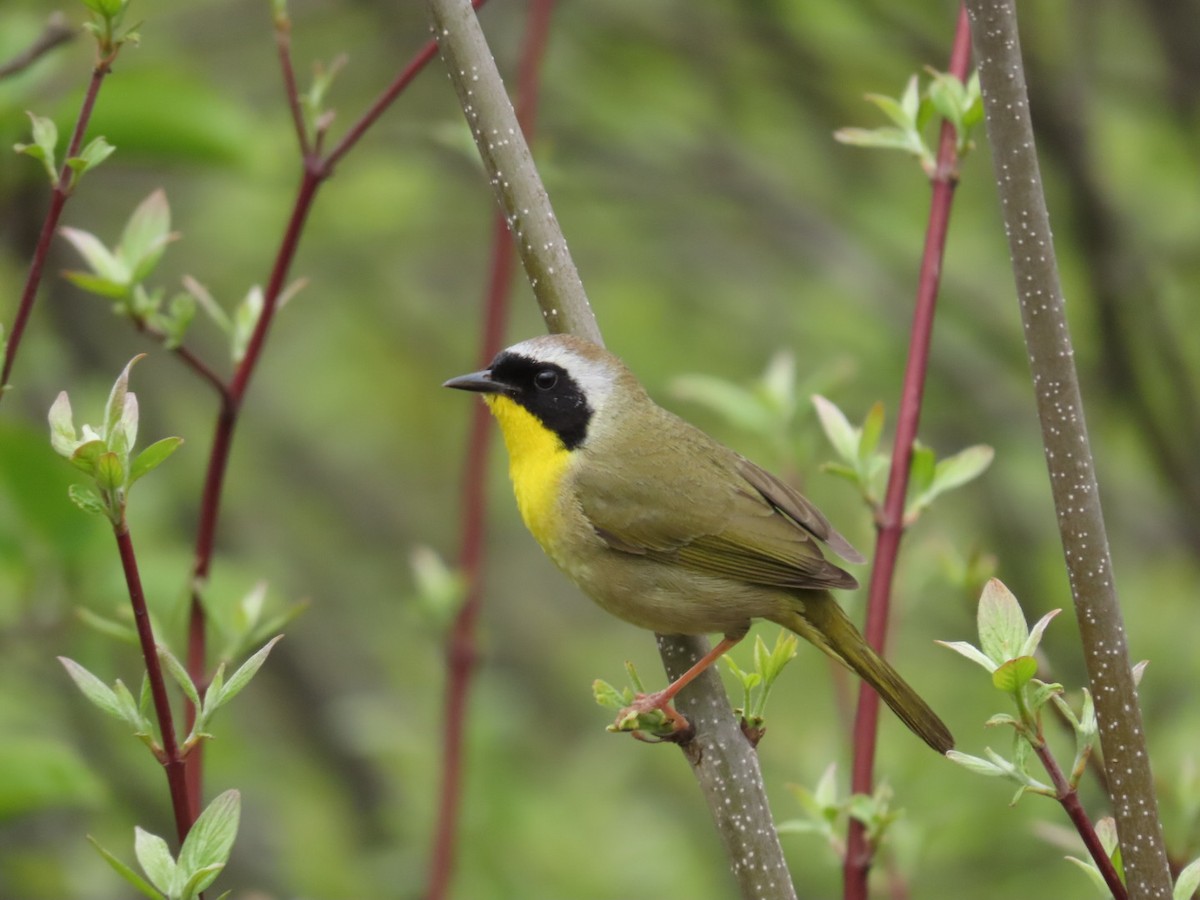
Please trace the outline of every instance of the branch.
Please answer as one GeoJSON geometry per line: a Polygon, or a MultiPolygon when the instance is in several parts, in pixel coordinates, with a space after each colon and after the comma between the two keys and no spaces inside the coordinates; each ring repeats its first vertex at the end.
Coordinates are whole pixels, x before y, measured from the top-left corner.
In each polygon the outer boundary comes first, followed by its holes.
{"type": "Polygon", "coordinates": [[[128,528],[122,516],[120,523],[113,526],[132,607],[137,631],[162,741],[162,755],[160,759],[166,774],[175,818],[178,841],[182,844],[195,820],[197,807],[190,798],[185,779],[185,761],[178,746],[171,709],[156,643],[152,630],[134,549],[128,528]]]}
{"type": "MultiPolygon", "coordinates": [[[[570,332],[601,343],[601,336],[582,285],[476,16],[466,0],[427,0],[439,46],[498,201],[505,214],[524,267],[550,332],[570,332]]],[[[730,708],[718,675],[710,669],[679,695],[679,708],[696,727],[696,737],[683,748],[713,815],[743,896],[765,898],[791,898],[795,896],[771,817],[756,757],[730,708]]],[[[707,643],[704,639],[659,635],[658,644],[669,677],[680,675],[704,654],[707,643]]]]}
{"type": "MultiPolygon", "coordinates": [[[[442,779],[426,900],[440,900],[447,895],[453,874],[463,777],[462,765],[468,695],[479,657],[475,636],[484,597],[482,584],[485,541],[487,458],[492,417],[484,404],[473,404],[464,480],[460,566],[467,580],[466,596],[453,623],[447,645],[448,674],[444,717],[442,779]]],[[[485,303],[485,319],[479,359],[485,366],[501,348],[511,298],[515,263],[514,245],[504,216],[498,208],[494,215],[490,274],[485,303]]],[[[531,140],[535,127],[540,68],[555,0],[535,0],[530,8],[520,65],[517,117],[526,140],[531,140]]]]}
{"type": "Polygon", "coordinates": [[[1076,789],[1072,787],[1039,732],[1037,739],[1030,741],[1031,745],[1050,778],[1056,793],[1056,797],[1071,820],[1105,881],[1115,900],[1127,900],[1126,888],[1101,842],[1090,819],[1082,806],[1076,789]]]}
{"type": "Polygon", "coordinates": [[[1139,705],[1129,663],[1123,620],[1113,581],[1108,542],[1096,480],[1030,118],[1015,8],[1009,0],[967,0],[985,107],[986,122],[1020,306],[1050,480],[1092,694],[1095,700],[1100,739],[1110,778],[1110,791],[1130,896],[1135,898],[1170,897],[1172,889],[1139,705]]]}
{"type": "MultiPolygon", "coordinates": [[[[332,174],[335,165],[390,105],[436,52],[436,45],[430,40],[382,95],[357,121],[336,149],[323,159],[307,139],[290,53],[289,22],[286,16],[275,16],[276,40],[284,85],[300,145],[303,166],[301,179],[263,296],[263,307],[243,356],[228,383],[219,392],[221,401],[204,481],[194,548],[186,667],[202,697],[207,685],[207,634],[202,592],[211,568],[227,468],[242,404],[251,379],[255,372],[311,210],[321,186],[332,174]]],[[[190,797],[197,806],[201,792],[203,755],[201,745],[187,757],[187,776],[190,797]]],[[[189,702],[187,712],[188,726],[194,722],[195,711],[189,702]]]]}
{"type": "MultiPolygon", "coordinates": [[[[950,211],[957,180],[956,132],[951,122],[942,121],[936,169],[932,175],[932,196],[897,424],[893,454],[884,503],[877,522],[877,539],[869,590],[864,637],[880,653],[886,642],[891,594],[900,543],[905,529],[904,514],[913,449],[918,427],[950,211]]],[[[851,792],[872,795],[880,697],[868,684],[860,683],[854,727],[851,792]]],[[[851,817],[844,860],[844,897],[848,900],[866,900],[867,880],[875,849],[868,845],[865,823],[851,817]]],[[[970,39],[965,9],[960,7],[948,73],[965,82],[969,67],[970,39]]]]}
{"type": "Polygon", "coordinates": [[[71,170],[66,161],[78,155],[103,80],[110,71],[117,52],[97,60],[59,173],[58,183],[54,186],[50,205],[39,234],[5,352],[3,366],[0,370],[0,401],[5,393],[25,328],[35,303],[49,249],[69,193],[71,170]]]}
{"type": "Polygon", "coordinates": [[[55,12],[49,18],[43,30],[31,45],[18,53],[6,62],[0,64],[0,79],[9,77],[23,71],[52,50],[61,45],[74,39],[77,33],[61,12],[55,12]]]}

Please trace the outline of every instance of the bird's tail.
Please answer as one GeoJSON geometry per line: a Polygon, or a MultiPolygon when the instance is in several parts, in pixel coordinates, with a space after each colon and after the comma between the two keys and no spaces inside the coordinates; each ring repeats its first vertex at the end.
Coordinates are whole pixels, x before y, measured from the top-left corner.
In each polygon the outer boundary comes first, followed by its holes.
{"type": "Polygon", "coordinates": [[[793,631],[848,667],[872,687],[911,731],[940,753],[944,754],[954,747],[954,739],[948,728],[928,705],[891,665],[873,650],[831,594],[827,592],[806,592],[799,598],[803,606],[785,612],[772,620],[793,631]]]}

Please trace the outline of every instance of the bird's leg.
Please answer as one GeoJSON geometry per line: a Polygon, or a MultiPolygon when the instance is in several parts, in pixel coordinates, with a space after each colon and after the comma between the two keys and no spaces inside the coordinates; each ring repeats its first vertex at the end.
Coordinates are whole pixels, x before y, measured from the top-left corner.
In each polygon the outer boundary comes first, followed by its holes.
{"type": "Polygon", "coordinates": [[[678,678],[661,691],[638,695],[631,706],[622,711],[619,720],[631,712],[639,714],[661,709],[673,720],[683,717],[667,708],[676,694],[701,674],[725,653],[744,638],[746,631],[735,634],[728,634],[709,652],[678,678]]]}

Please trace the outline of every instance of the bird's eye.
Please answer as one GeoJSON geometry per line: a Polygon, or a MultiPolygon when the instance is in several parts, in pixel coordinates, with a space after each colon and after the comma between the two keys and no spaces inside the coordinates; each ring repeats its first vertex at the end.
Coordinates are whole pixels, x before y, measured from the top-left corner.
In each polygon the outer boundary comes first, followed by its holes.
{"type": "Polygon", "coordinates": [[[544,369],[537,372],[534,378],[535,387],[539,390],[544,391],[552,390],[557,385],[558,379],[558,373],[552,369],[544,369]]]}

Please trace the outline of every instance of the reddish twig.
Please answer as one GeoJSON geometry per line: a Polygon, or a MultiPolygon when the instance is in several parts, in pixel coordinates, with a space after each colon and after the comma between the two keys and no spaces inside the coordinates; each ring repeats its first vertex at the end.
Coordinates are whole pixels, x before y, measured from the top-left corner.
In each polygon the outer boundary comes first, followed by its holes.
{"type": "Polygon", "coordinates": [[[1115,900],[1127,900],[1128,895],[1126,887],[1116,870],[1111,859],[1102,844],[1089,817],[1080,802],[1077,790],[1071,786],[1045,742],[1040,737],[1030,743],[1049,776],[1056,793],[1056,797],[1071,820],[1105,881],[1115,900]]]}
{"type": "Polygon", "coordinates": [[[79,32],[69,24],[65,16],[60,12],[53,13],[43,30],[32,44],[0,65],[0,79],[14,75],[24,70],[55,48],[73,39],[79,32]]]}
{"type": "MultiPolygon", "coordinates": [[[[208,461],[202,495],[194,549],[192,589],[187,644],[187,669],[202,696],[207,686],[207,635],[202,590],[211,568],[224,484],[233,440],[246,391],[259,362],[266,338],[275,315],[309,215],[321,185],[332,175],[334,167],[409,84],[415,76],[436,54],[436,43],[430,40],[362,116],[355,122],[333,151],[322,157],[317,146],[310,143],[305,126],[290,51],[289,22],[276,19],[276,39],[284,85],[301,148],[303,173],[263,297],[263,308],[243,356],[227,385],[220,392],[221,402],[208,461]]],[[[199,746],[187,758],[187,782],[190,797],[198,807],[201,794],[203,755],[199,746]]],[[[189,702],[186,714],[189,727],[194,723],[195,711],[189,702]]]]}
{"type": "MultiPolygon", "coordinates": [[[[447,648],[447,676],[441,781],[437,822],[430,860],[427,900],[440,900],[447,895],[453,873],[459,811],[461,807],[462,759],[468,694],[478,662],[475,628],[483,603],[482,581],[486,503],[486,464],[492,420],[484,404],[474,405],[464,474],[463,513],[460,565],[467,579],[467,594],[451,628],[447,648]]],[[[515,248],[504,213],[498,210],[493,221],[492,254],[480,359],[485,366],[500,349],[509,308],[516,260],[515,248]]],[[[518,77],[517,119],[528,141],[536,125],[539,73],[555,0],[534,0],[529,12],[518,77]]]]}
{"type": "Polygon", "coordinates": [[[134,549],[128,528],[122,516],[122,522],[113,526],[132,607],[139,641],[146,668],[153,703],[160,730],[162,746],[160,760],[165,770],[170,792],[179,843],[183,843],[196,817],[196,807],[188,792],[185,776],[185,760],[181,753],[177,740],[165,681],[150,621],[134,549]]]}
{"type": "MultiPolygon", "coordinates": [[[[904,514],[912,454],[918,426],[949,217],[957,177],[955,128],[949,121],[942,122],[936,169],[932,176],[932,200],[920,273],[907,363],[904,377],[892,460],[884,503],[877,517],[877,538],[869,589],[864,636],[873,647],[881,651],[886,641],[891,590],[900,544],[905,527],[904,514]]],[[[860,686],[853,733],[852,793],[872,794],[879,707],[879,696],[866,684],[860,686]]],[[[844,897],[848,900],[866,900],[867,879],[874,851],[868,844],[865,823],[851,818],[844,864],[844,897]]],[[[970,52],[970,34],[965,8],[960,8],[948,73],[966,81],[970,52]]]]}
{"type": "Polygon", "coordinates": [[[0,399],[2,399],[12,371],[25,328],[35,303],[49,249],[64,207],[69,196],[72,171],[65,161],[78,155],[103,80],[110,71],[117,52],[117,50],[99,59],[95,66],[60,169],[57,183],[53,188],[51,201],[40,231],[6,347],[3,367],[0,371],[0,399]]]}

